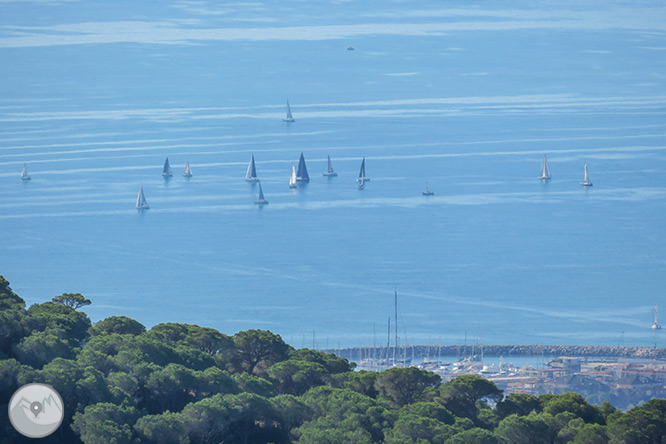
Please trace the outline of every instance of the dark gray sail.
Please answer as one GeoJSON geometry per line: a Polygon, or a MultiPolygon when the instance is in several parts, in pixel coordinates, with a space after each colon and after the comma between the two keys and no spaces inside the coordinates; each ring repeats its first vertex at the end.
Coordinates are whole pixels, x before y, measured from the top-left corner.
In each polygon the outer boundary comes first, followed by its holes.
{"type": "Polygon", "coordinates": [[[358,178],[356,180],[362,183],[366,182],[370,180],[371,179],[366,176],[365,165],[365,156],[362,161],[362,162],[358,178]]]}
{"type": "Polygon", "coordinates": [[[260,181],[259,184],[259,195],[258,200],[257,200],[253,203],[257,204],[262,205],[268,204],[268,201],[265,199],[263,191],[261,185],[260,181]]]}
{"type": "Polygon", "coordinates": [[[303,153],[301,153],[299,161],[299,163],[296,180],[298,181],[302,181],[309,182],[310,178],[307,169],[303,153]]]}
{"type": "Polygon", "coordinates": [[[162,175],[166,177],[170,177],[173,175],[172,172],[169,162],[168,157],[167,157],[164,164],[162,175]]]}
{"type": "Polygon", "coordinates": [[[255,164],[254,156],[252,155],[251,154],[251,159],[247,169],[246,174],[245,180],[250,182],[254,182],[258,181],[255,164]]]}

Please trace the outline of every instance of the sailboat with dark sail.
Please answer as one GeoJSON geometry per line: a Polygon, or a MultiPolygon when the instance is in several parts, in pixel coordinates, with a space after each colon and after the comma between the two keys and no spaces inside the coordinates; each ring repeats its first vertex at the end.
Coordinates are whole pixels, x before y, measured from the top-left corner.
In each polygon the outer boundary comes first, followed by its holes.
{"type": "Polygon", "coordinates": [[[189,162],[186,163],[186,168],[184,173],[183,174],[184,177],[189,178],[193,176],[189,162]]]}
{"type": "Polygon", "coordinates": [[[292,114],[290,107],[289,101],[287,101],[286,113],[286,117],[282,120],[285,122],[290,122],[288,123],[295,122],[295,120],[292,114]]]}
{"type": "Polygon", "coordinates": [[[370,180],[370,178],[366,177],[365,164],[365,156],[362,161],[358,178],[356,180],[362,183],[366,182],[370,180]]]}
{"type": "Polygon", "coordinates": [[[254,156],[252,154],[251,157],[246,173],[245,180],[249,182],[258,182],[259,180],[257,176],[255,162],[254,156]]]}
{"type": "Polygon", "coordinates": [[[541,166],[541,170],[540,174],[538,178],[539,180],[546,181],[551,179],[551,174],[548,163],[546,155],[544,155],[544,158],[541,166]]]}
{"type": "Polygon", "coordinates": [[[585,163],[584,166],[584,181],[579,183],[581,184],[580,185],[588,187],[593,185],[589,178],[587,166],[587,163],[585,163]]]}
{"type": "Polygon", "coordinates": [[[173,174],[170,166],[168,157],[167,157],[164,164],[162,174],[162,176],[166,178],[174,176],[173,175],[173,174]]]}
{"type": "Polygon", "coordinates": [[[299,161],[298,169],[296,177],[296,180],[300,182],[309,182],[310,178],[307,169],[303,153],[301,153],[299,161]]]}
{"type": "Polygon", "coordinates": [[[28,172],[26,164],[24,162],[24,167],[21,173],[21,179],[25,181],[30,180],[31,180],[31,178],[28,172]]]}
{"type": "Polygon", "coordinates": [[[266,201],[261,185],[260,181],[259,183],[259,195],[258,200],[257,200],[253,203],[260,205],[264,205],[269,203],[267,199],[266,201]]]}
{"type": "Polygon", "coordinates": [[[331,177],[336,177],[337,175],[338,174],[334,171],[331,160],[330,155],[328,155],[328,165],[327,172],[323,173],[324,176],[331,177]]]}
{"type": "Polygon", "coordinates": [[[144,193],[142,184],[141,184],[139,193],[138,194],[136,205],[136,208],[141,211],[146,210],[150,208],[146,200],[144,193]]]}

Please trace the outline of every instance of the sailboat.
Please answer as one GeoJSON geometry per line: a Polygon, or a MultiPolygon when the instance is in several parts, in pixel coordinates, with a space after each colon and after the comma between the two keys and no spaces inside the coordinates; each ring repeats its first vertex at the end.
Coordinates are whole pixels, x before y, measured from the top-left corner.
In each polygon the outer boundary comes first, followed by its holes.
{"type": "Polygon", "coordinates": [[[289,188],[296,188],[297,186],[297,182],[295,166],[293,164],[292,167],[292,172],[289,181],[289,188]]]}
{"type": "Polygon", "coordinates": [[[365,185],[365,180],[363,179],[361,180],[359,180],[358,190],[363,190],[365,185]]]}
{"type": "Polygon", "coordinates": [[[550,180],[551,178],[551,174],[547,160],[546,155],[544,155],[544,159],[541,166],[541,170],[540,174],[538,178],[539,179],[543,181],[550,180]]]}
{"type": "Polygon", "coordinates": [[[291,112],[290,106],[288,101],[287,100],[286,116],[287,117],[282,120],[285,122],[295,122],[295,120],[291,112]]]}
{"type": "Polygon", "coordinates": [[[336,177],[337,175],[332,166],[330,155],[328,157],[328,167],[327,172],[323,173],[324,176],[332,177],[336,177]]]}
{"type": "Polygon", "coordinates": [[[24,180],[31,180],[31,178],[27,170],[26,164],[24,162],[24,167],[21,173],[21,179],[24,180]]]}
{"type": "Polygon", "coordinates": [[[141,184],[140,190],[138,194],[136,205],[136,208],[140,210],[145,210],[150,208],[145,198],[144,191],[143,192],[143,187],[141,184]]]}
{"type": "Polygon", "coordinates": [[[591,186],[593,185],[589,178],[587,167],[587,163],[585,163],[584,166],[584,181],[579,183],[581,184],[579,185],[586,186],[591,186]]]}
{"type": "Polygon", "coordinates": [[[168,156],[165,161],[163,169],[162,176],[167,177],[171,177],[173,176],[171,168],[169,163],[168,156]]]}
{"type": "Polygon", "coordinates": [[[431,196],[435,194],[434,191],[430,190],[428,186],[428,181],[426,181],[426,191],[422,191],[422,195],[427,196],[431,196]]]}
{"type": "Polygon", "coordinates": [[[296,180],[298,181],[309,182],[309,176],[305,162],[303,153],[301,153],[300,157],[299,162],[296,180]]]}
{"type": "Polygon", "coordinates": [[[252,155],[251,154],[251,159],[246,172],[245,180],[249,182],[258,182],[259,180],[257,176],[256,171],[254,156],[252,155]]]}
{"type": "Polygon", "coordinates": [[[259,183],[259,195],[258,200],[257,200],[253,203],[261,205],[268,204],[269,202],[265,199],[261,185],[261,183],[259,183]]]}
{"type": "Polygon", "coordinates": [[[653,311],[654,319],[653,324],[651,328],[656,330],[657,329],[661,329],[661,325],[658,323],[657,316],[658,312],[656,304],[655,305],[653,311]]]}
{"type": "Polygon", "coordinates": [[[362,161],[358,178],[356,180],[363,183],[364,182],[366,182],[370,180],[370,178],[366,177],[365,172],[365,156],[362,161]]]}
{"type": "Polygon", "coordinates": [[[193,176],[189,162],[187,162],[185,171],[183,174],[183,176],[189,178],[193,176]]]}

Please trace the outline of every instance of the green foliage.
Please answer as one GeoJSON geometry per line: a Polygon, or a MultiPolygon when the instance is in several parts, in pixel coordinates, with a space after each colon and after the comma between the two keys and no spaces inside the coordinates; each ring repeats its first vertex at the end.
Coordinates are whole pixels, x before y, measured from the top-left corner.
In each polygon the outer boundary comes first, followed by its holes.
{"type": "Polygon", "coordinates": [[[442,404],[455,415],[461,417],[470,419],[478,425],[482,425],[482,421],[478,420],[479,408],[476,402],[485,401],[495,403],[502,397],[502,390],[498,389],[494,383],[477,376],[471,375],[466,375],[451,380],[441,385],[439,389],[439,396],[435,399],[442,404]]]}
{"type": "Polygon", "coordinates": [[[264,330],[249,330],[240,332],[233,336],[233,340],[235,349],[231,362],[236,371],[244,371],[250,374],[265,375],[268,368],[276,363],[287,359],[289,347],[286,343],[284,343],[280,336],[264,330]]]}
{"type": "Polygon", "coordinates": [[[234,341],[230,337],[219,332],[211,328],[201,327],[196,325],[172,323],[163,323],[155,326],[148,332],[152,335],[171,344],[178,345],[185,345],[193,347],[203,352],[211,355],[215,355],[219,353],[228,353],[233,349],[234,341]]]}
{"type": "Polygon", "coordinates": [[[400,409],[399,414],[401,416],[410,415],[428,418],[436,420],[448,425],[452,425],[455,423],[455,419],[454,415],[441,405],[433,402],[418,402],[412,404],[406,405],[400,409]]]}
{"type": "Polygon", "coordinates": [[[356,364],[350,363],[347,359],[339,357],[332,353],[325,353],[309,349],[299,349],[297,350],[290,350],[289,355],[289,359],[297,361],[305,361],[319,364],[324,367],[327,373],[332,375],[335,374],[352,372],[356,364]]]}
{"type": "Polygon", "coordinates": [[[133,427],[140,438],[143,444],[189,444],[190,440],[186,433],[186,428],[181,415],[168,412],[157,415],[147,415],[140,418],[133,427]]]}
{"type": "Polygon", "coordinates": [[[584,397],[576,393],[568,392],[554,397],[547,402],[543,407],[543,411],[552,415],[556,415],[563,412],[568,412],[572,413],[583,420],[588,423],[599,423],[604,421],[603,417],[595,407],[588,404],[584,397]]]}
{"type": "Polygon", "coordinates": [[[81,438],[84,444],[131,444],[133,439],[132,426],[138,418],[139,414],[134,407],[124,407],[109,403],[99,403],[90,405],[86,407],[83,413],[80,412],[74,415],[72,428],[81,438]]]}
{"type": "Polygon", "coordinates": [[[60,304],[70,307],[76,310],[81,307],[86,306],[91,304],[91,301],[79,293],[62,293],[64,294],[54,297],[52,300],[53,303],[60,304]]]}
{"type": "Polygon", "coordinates": [[[609,423],[607,429],[610,444],[660,444],[666,441],[666,400],[660,399],[652,399],[645,404],[634,408],[624,414],[613,419],[609,423]]]}
{"type": "Polygon", "coordinates": [[[512,444],[524,444],[547,443],[552,442],[555,437],[550,427],[552,419],[552,415],[536,414],[532,414],[525,416],[512,415],[502,420],[496,430],[497,434],[505,438],[512,444]]]}
{"type": "Polygon", "coordinates": [[[502,419],[513,414],[516,414],[520,416],[525,416],[533,412],[538,413],[542,411],[542,407],[537,397],[533,395],[521,393],[513,393],[508,395],[508,396],[496,405],[496,412],[499,418],[502,419]]]}
{"type": "Polygon", "coordinates": [[[112,316],[94,324],[90,331],[92,335],[119,334],[125,334],[138,335],[145,332],[145,327],[140,323],[126,316],[112,316]]]}
{"type": "Polygon", "coordinates": [[[459,433],[453,436],[453,437],[446,441],[446,444],[503,444],[507,442],[505,439],[487,430],[479,428],[474,428],[459,433]]]}
{"type": "Polygon", "coordinates": [[[311,388],[325,384],[328,374],[325,368],[321,364],[305,361],[298,361],[289,359],[275,364],[268,369],[268,376],[277,382],[277,387],[280,393],[286,394],[301,395],[311,388]]]}
{"type": "Polygon", "coordinates": [[[441,379],[438,375],[413,367],[405,368],[393,368],[383,372],[378,375],[375,383],[375,387],[378,393],[387,398],[395,405],[399,407],[419,401],[430,400],[434,395],[434,389],[439,386],[441,379]]]}
{"type": "Polygon", "coordinates": [[[66,340],[61,339],[57,333],[52,330],[46,331],[35,332],[29,336],[23,338],[15,348],[15,353],[19,360],[31,366],[39,368],[54,359],[59,357],[67,359],[73,359],[76,355],[75,351],[66,340]]]}

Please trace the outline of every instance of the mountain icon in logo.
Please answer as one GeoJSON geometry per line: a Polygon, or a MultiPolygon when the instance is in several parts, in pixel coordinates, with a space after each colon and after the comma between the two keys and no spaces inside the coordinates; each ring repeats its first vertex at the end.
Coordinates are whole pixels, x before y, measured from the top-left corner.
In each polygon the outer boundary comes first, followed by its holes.
{"type": "Polygon", "coordinates": [[[64,417],[63,404],[62,400],[58,393],[50,386],[43,384],[32,383],[24,386],[18,389],[11,398],[9,405],[9,418],[11,423],[17,431],[25,436],[33,438],[39,438],[47,436],[54,432],[60,425],[64,417]]]}

